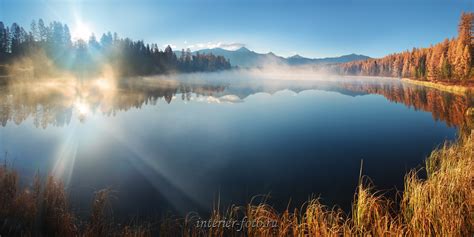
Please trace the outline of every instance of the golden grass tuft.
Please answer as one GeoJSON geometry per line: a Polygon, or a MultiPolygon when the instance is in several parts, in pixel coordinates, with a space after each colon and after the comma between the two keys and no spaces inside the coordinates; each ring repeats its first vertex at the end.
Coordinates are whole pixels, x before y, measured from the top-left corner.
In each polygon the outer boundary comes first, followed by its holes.
{"type": "Polygon", "coordinates": [[[465,136],[457,143],[450,144],[446,143],[440,148],[432,152],[426,162],[427,180],[421,180],[417,178],[417,173],[415,170],[408,173],[405,179],[405,187],[402,202],[402,212],[405,224],[413,235],[461,236],[466,236],[474,234],[474,191],[473,187],[474,181],[474,142],[472,136],[465,136]]]}
{"type": "Polygon", "coordinates": [[[20,189],[18,182],[19,178],[17,172],[10,168],[5,164],[0,167],[0,236],[93,236],[117,236],[132,237],[151,236],[149,229],[144,226],[130,225],[120,228],[105,218],[105,212],[110,192],[108,189],[97,192],[93,201],[93,205],[91,217],[86,227],[82,229],[78,227],[81,222],[71,210],[68,200],[68,196],[62,183],[49,176],[43,187],[40,177],[37,175],[31,187],[20,189]]]}

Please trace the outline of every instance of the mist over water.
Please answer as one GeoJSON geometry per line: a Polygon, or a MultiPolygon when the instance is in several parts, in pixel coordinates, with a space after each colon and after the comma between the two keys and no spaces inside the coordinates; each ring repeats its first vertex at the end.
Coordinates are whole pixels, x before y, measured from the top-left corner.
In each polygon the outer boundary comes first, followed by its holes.
{"type": "Polygon", "coordinates": [[[123,217],[135,215],[145,217],[160,215],[168,212],[209,211],[218,200],[224,208],[231,204],[243,205],[256,195],[269,194],[269,202],[280,208],[302,204],[312,194],[321,196],[323,203],[330,205],[338,204],[348,211],[358,179],[361,159],[364,159],[364,174],[372,178],[376,186],[383,190],[402,189],[403,176],[409,168],[419,167],[431,150],[446,139],[455,139],[457,128],[467,126],[463,114],[472,104],[472,98],[457,96],[422,87],[405,84],[393,79],[337,77],[313,68],[294,68],[268,67],[261,69],[208,73],[172,74],[161,76],[126,78],[117,77],[112,70],[104,70],[101,75],[91,78],[60,78],[29,81],[18,77],[0,89],[0,151],[8,153],[8,157],[29,182],[38,168],[43,175],[51,174],[64,180],[72,197],[74,207],[85,213],[94,191],[108,187],[116,191],[113,203],[116,213],[123,217]]]}

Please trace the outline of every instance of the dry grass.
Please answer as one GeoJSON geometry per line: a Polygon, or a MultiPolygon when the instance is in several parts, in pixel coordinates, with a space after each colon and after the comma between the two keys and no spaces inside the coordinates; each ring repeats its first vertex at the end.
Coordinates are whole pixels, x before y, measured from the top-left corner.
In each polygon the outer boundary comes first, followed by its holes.
{"type": "Polygon", "coordinates": [[[93,201],[91,217],[87,223],[85,228],[79,228],[81,221],[74,214],[69,206],[67,193],[62,183],[55,180],[51,177],[47,178],[46,182],[42,182],[39,176],[36,176],[32,186],[25,189],[20,189],[18,182],[19,178],[17,172],[5,165],[0,166],[0,236],[122,236],[126,237],[131,236],[137,237],[142,236],[151,236],[149,229],[144,226],[127,226],[119,228],[106,218],[106,209],[110,191],[105,189],[97,192],[93,201]],[[41,183],[45,183],[44,187],[41,183]]]}
{"type": "Polygon", "coordinates": [[[177,225],[178,220],[165,222],[162,226],[162,236],[259,236],[431,236],[474,236],[474,141],[473,136],[463,136],[455,143],[446,143],[441,147],[433,151],[426,161],[427,180],[422,180],[417,174],[422,170],[414,170],[408,173],[405,178],[405,187],[399,202],[395,202],[374,191],[367,178],[361,177],[354,199],[351,215],[347,215],[339,209],[327,207],[321,204],[317,198],[313,198],[298,209],[285,211],[281,214],[265,203],[249,204],[244,207],[234,207],[222,213],[217,210],[213,212],[210,219],[215,221],[241,219],[244,212],[249,220],[272,221],[277,223],[276,227],[270,226],[255,228],[228,228],[220,226],[213,228],[203,228],[198,226],[195,221],[200,218],[194,215],[185,219],[183,225],[177,225]]]}
{"type": "Polygon", "coordinates": [[[417,178],[416,171],[412,171],[405,177],[405,188],[402,203],[402,212],[406,226],[410,232],[416,235],[459,236],[471,236],[474,232],[474,190],[473,186],[474,182],[474,148],[472,135],[457,144],[445,144],[439,149],[433,152],[426,162],[426,169],[428,177],[427,181],[422,181],[417,178]]]}
{"type": "MultiPolygon", "coordinates": [[[[160,236],[251,236],[413,236],[474,236],[474,141],[472,136],[463,136],[455,143],[445,144],[432,152],[426,163],[427,178],[424,180],[418,177],[419,170],[413,170],[406,175],[404,191],[399,202],[395,202],[374,191],[368,179],[361,176],[354,199],[352,210],[349,216],[338,208],[329,208],[320,203],[319,198],[313,198],[299,208],[292,210],[288,209],[281,213],[263,201],[255,203],[253,200],[244,207],[233,206],[222,211],[217,206],[210,215],[210,223],[217,223],[216,228],[199,227],[197,221],[202,220],[197,213],[190,213],[184,218],[166,218],[160,223],[159,232],[160,236]],[[242,227],[240,222],[244,218],[250,225],[242,227]],[[225,226],[233,221],[235,225],[225,226]],[[251,223],[257,223],[254,227],[251,223]]],[[[138,224],[123,226],[113,224],[112,215],[108,212],[111,190],[102,190],[96,193],[89,220],[84,224],[71,212],[64,186],[50,177],[42,187],[39,176],[28,189],[21,190],[18,186],[18,174],[5,165],[0,168],[0,235],[43,236],[151,236],[155,234],[153,225],[138,224]]]]}

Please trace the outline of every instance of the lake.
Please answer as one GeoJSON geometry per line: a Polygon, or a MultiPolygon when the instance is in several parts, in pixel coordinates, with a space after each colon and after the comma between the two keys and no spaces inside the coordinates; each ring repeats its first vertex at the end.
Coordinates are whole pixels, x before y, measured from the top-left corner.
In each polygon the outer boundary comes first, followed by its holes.
{"type": "Polygon", "coordinates": [[[251,200],[260,201],[268,194],[267,202],[279,209],[298,207],[312,195],[321,197],[323,203],[331,206],[337,204],[348,212],[358,182],[361,163],[363,159],[363,174],[370,177],[377,189],[390,195],[403,188],[404,174],[411,169],[423,167],[424,160],[434,148],[445,141],[455,139],[459,128],[466,125],[464,113],[472,103],[472,98],[445,93],[432,89],[403,83],[396,79],[336,77],[332,76],[313,78],[307,75],[302,79],[256,75],[249,76],[229,73],[196,74],[162,78],[131,78],[117,82],[102,78],[69,82],[59,80],[11,83],[0,88],[0,150],[6,161],[20,173],[24,184],[29,184],[37,171],[44,176],[51,174],[63,180],[71,197],[71,206],[85,216],[95,191],[105,188],[114,190],[112,204],[115,214],[124,217],[158,217],[165,213],[184,214],[190,211],[209,212],[218,202],[222,208],[232,204],[243,205],[251,200]]]}

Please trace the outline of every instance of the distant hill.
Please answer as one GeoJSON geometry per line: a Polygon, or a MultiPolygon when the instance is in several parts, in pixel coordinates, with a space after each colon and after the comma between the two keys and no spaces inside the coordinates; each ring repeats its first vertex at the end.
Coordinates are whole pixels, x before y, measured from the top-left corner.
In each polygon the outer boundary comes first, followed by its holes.
{"type": "Polygon", "coordinates": [[[219,55],[229,59],[232,66],[247,67],[257,67],[262,66],[269,63],[282,64],[286,63],[286,58],[278,56],[272,53],[263,54],[257,53],[246,48],[247,47],[243,47],[234,51],[226,50],[221,48],[205,49],[194,52],[195,53],[199,52],[200,54],[204,53],[206,54],[211,53],[215,55],[219,55]]]}
{"type": "MultiPolygon", "coordinates": [[[[272,52],[264,54],[259,53],[252,51],[245,47],[240,48],[240,49],[233,51],[220,48],[204,49],[197,51],[193,52],[193,54],[207,54],[211,53],[215,55],[222,56],[230,60],[231,66],[248,67],[259,67],[270,64],[302,65],[315,64],[345,63],[348,62],[368,59],[370,57],[363,55],[351,54],[338,57],[318,58],[309,58],[303,57],[299,55],[295,55],[287,58],[276,55],[272,52]]],[[[179,58],[180,53],[179,51],[176,53],[179,58]]]]}
{"type": "Polygon", "coordinates": [[[315,58],[314,59],[302,57],[303,56],[296,55],[287,58],[287,60],[288,64],[293,65],[315,64],[319,64],[338,63],[343,63],[369,59],[370,57],[364,55],[352,54],[348,54],[350,55],[345,55],[337,57],[315,58]]]}

